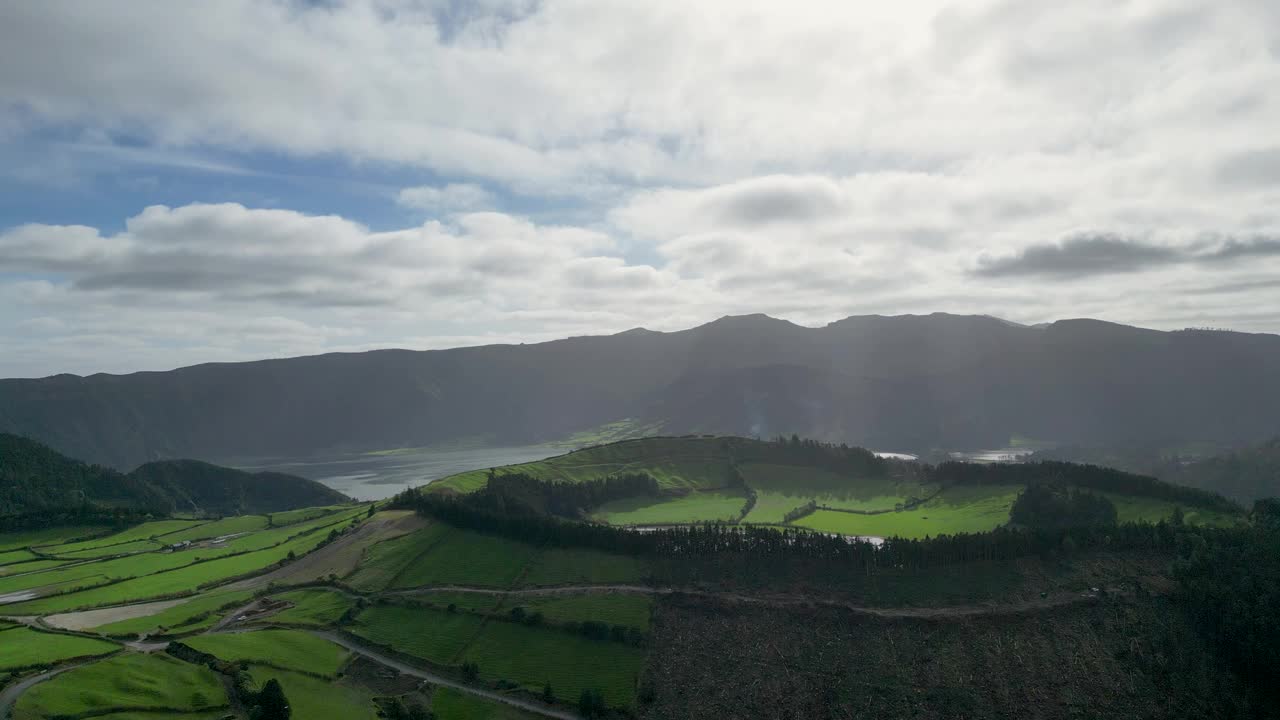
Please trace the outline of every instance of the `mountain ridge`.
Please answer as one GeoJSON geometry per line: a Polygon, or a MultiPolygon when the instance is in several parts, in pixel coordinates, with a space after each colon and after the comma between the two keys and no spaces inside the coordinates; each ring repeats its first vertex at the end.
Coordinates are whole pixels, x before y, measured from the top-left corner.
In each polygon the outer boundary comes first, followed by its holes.
{"type": "Polygon", "coordinates": [[[170,371],[0,380],[0,430],[29,435],[71,455],[119,467],[178,456],[217,460],[423,446],[484,435],[496,446],[552,442],[629,417],[668,433],[790,434],[887,450],[999,447],[1015,434],[1069,444],[1173,445],[1200,440],[1231,446],[1259,442],[1280,433],[1280,335],[1159,331],[1085,319],[1062,320],[1043,327],[1023,326],[988,316],[936,314],[905,316],[853,316],[816,328],[762,315],[730,316],[687,330],[574,337],[526,345],[501,344],[426,351],[393,349],[187,366],[170,371]]]}

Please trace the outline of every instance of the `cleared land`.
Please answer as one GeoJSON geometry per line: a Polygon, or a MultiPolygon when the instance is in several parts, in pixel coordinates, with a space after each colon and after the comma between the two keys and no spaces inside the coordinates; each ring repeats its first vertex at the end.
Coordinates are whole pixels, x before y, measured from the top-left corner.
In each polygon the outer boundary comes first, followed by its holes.
{"type": "Polygon", "coordinates": [[[185,641],[190,646],[228,661],[243,661],[334,678],[350,655],[346,649],[304,631],[284,630],[261,630],[253,632],[208,634],[193,637],[185,641]]]}
{"type": "Polygon", "coordinates": [[[84,716],[114,710],[131,710],[144,708],[179,712],[204,710],[226,706],[227,702],[223,687],[215,674],[206,667],[185,663],[161,654],[131,654],[121,655],[68,671],[34,687],[22,695],[14,710],[14,720],[32,720],[54,716],[84,716]]]}
{"type": "Polygon", "coordinates": [[[746,495],[742,490],[696,491],[682,497],[664,498],[638,497],[621,499],[604,504],[593,513],[593,519],[615,525],[637,525],[682,524],[709,521],[737,519],[746,502],[746,495]]]}
{"type": "Polygon", "coordinates": [[[363,591],[379,591],[387,588],[405,568],[443,538],[451,529],[447,526],[437,523],[402,536],[376,543],[366,548],[363,553],[363,557],[354,573],[347,577],[347,582],[352,586],[363,591]]]}
{"type": "Polygon", "coordinates": [[[131,527],[110,535],[80,542],[59,544],[55,546],[36,546],[37,550],[52,554],[67,554],[85,550],[123,544],[139,540],[147,540],[183,530],[187,530],[205,524],[205,521],[191,520],[158,520],[131,527]]]}
{"type": "Polygon", "coordinates": [[[118,645],[105,641],[82,637],[43,632],[24,627],[12,627],[0,631],[0,671],[8,671],[13,669],[52,664],[75,658],[106,655],[119,649],[118,645]]]}

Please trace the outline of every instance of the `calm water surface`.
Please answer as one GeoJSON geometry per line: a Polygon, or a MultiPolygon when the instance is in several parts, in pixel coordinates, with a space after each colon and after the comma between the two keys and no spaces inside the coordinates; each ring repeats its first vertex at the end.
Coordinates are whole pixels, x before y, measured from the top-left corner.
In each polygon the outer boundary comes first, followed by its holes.
{"type": "Polygon", "coordinates": [[[319,455],[302,458],[260,458],[231,461],[225,464],[251,471],[269,470],[287,473],[318,481],[358,500],[374,500],[386,498],[411,486],[419,486],[456,473],[538,460],[567,452],[567,448],[547,446],[524,446],[519,447],[430,450],[408,450],[385,455],[353,454],[319,455]]]}

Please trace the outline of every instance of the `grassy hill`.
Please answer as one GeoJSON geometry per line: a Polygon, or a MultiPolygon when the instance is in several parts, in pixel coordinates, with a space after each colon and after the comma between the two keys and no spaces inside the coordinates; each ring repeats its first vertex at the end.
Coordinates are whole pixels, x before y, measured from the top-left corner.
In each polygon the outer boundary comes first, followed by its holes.
{"type": "MultiPolygon", "coordinates": [[[[1009,510],[1025,484],[1062,478],[1108,497],[1116,505],[1119,522],[1154,521],[1171,517],[1179,507],[1189,523],[1230,526],[1242,517],[1242,510],[1215,494],[1181,490],[1151,478],[1063,463],[1034,463],[1015,466],[964,466],[963,473],[948,465],[938,467],[898,460],[881,460],[867,451],[798,440],[764,441],[735,437],[691,436],[626,440],[579,450],[545,460],[493,469],[498,474],[522,474],[551,483],[582,483],[613,475],[644,472],[657,480],[660,494],[618,498],[588,510],[589,519],[613,525],[650,525],[723,522],[804,527],[823,532],[853,535],[919,537],[990,530],[1009,522],[1009,510]]],[[[477,470],[448,477],[427,486],[428,493],[474,493],[484,488],[491,470],[477,470]]]]}
{"type": "Polygon", "coordinates": [[[278,473],[250,473],[191,460],[159,461],[143,465],[128,474],[70,459],[36,441],[0,432],[0,516],[87,504],[113,508],[126,508],[164,514],[176,512],[215,515],[271,512],[344,502],[350,498],[315,481],[278,473]]]}

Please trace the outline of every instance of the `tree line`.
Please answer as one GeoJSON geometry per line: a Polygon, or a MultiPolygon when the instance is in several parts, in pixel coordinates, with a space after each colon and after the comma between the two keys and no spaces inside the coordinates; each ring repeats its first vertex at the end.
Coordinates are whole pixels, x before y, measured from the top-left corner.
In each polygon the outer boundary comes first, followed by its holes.
{"type": "Polygon", "coordinates": [[[486,486],[468,496],[468,502],[476,507],[485,507],[500,513],[510,510],[520,512],[540,512],[564,518],[576,519],[585,515],[587,511],[613,500],[629,497],[659,495],[659,486],[655,479],[644,473],[617,474],[582,482],[562,482],[542,480],[523,473],[499,473],[490,469],[486,486]]]}

